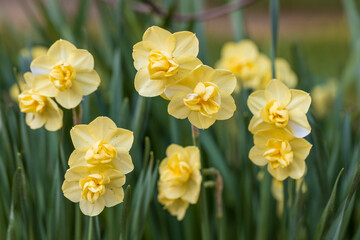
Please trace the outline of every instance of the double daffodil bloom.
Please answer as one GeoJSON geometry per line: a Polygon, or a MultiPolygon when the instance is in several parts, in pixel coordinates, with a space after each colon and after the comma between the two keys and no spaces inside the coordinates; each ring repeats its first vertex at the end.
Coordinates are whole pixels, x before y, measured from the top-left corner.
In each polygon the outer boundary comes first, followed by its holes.
{"type": "MultiPolygon", "coordinates": [[[[294,88],[297,84],[298,80],[296,75],[292,70],[289,64],[285,59],[281,58],[277,58],[275,61],[276,75],[276,79],[277,79],[283,82],[286,86],[290,88],[294,88]]],[[[271,66],[269,63],[267,72],[264,75],[259,85],[259,89],[264,89],[269,84],[272,79],[272,71],[271,66]]],[[[270,60],[268,60],[269,62],[270,64],[270,60]]]]}
{"type": "Polygon", "coordinates": [[[234,100],[231,95],[236,85],[236,79],[230,71],[226,70],[215,70],[205,65],[201,65],[196,68],[180,82],[173,86],[166,88],[164,94],[171,100],[168,106],[168,113],[176,118],[181,119],[188,118],[191,124],[200,129],[205,129],[209,127],[217,120],[226,120],[233,116],[236,106],[234,100]]]}
{"type": "Polygon", "coordinates": [[[267,169],[272,176],[278,180],[282,181],[288,177],[295,179],[301,178],[305,172],[305,160],[309,153],[312,145],[303,138],[296,138],[288,132],[282,129],[270,129],[272,130],[262,131],[254,135],[254,142],[255,146],[250,150],[249,155],[250,160],[255,164],[261,166],[267,165],[267,169]]]}
{"type": "Polygon", "coordinates": [[[28,126],[33,129],[37,129],[45,125],[45,128],[49,131],[55,131],[61,128],[63,124],[62,122],[63,116],[63,112],[52,99],[41,94],[34,88],[35,84],[35,78],[32,73],[28,72],[24,74],[26,84],[23,85],[23,91],[18,95],[18,99],[20,111],[26,113],[26,122],[28,126]]]}
{"type": "Polygon", "coordinates": [[[41,86],[39,92],[44,95],[50,97],[55,97],[56,101],[63,107],[68,109],[76,107],[81,101],[83,96],[88,95],[95,91],[98,87],[100,83],[100,79],[97,73],[94,69],[94,60],[92,55],[87,50],[79,49],[69,42],[64,40],[58,40],[48,50],[47,55],[41,56],[33,60],[30,67],[32,72],[36,77],[39,86],[41,86]]]}
{"type": "Polygon", "coordinates": [[[108,165],[116,169],[124,174],[126,174],[132,171],[134,167],[129,152],[133,142],[133,133],[127,129],[118,128],[112,120],[106,117],[99,117],[87,125],[77,125],[71,129],[70,133],[72,141],[75,147],[75,149],[69,159],[69,165],[71,168],[75,166],[82,165],[97,167],[103,165],[108,165]]]}
{"type": "Polygon", "coordinates": [[[167,148],[166,157],[161,163],[159,168],[160,176],[158,183],[158,189],[159,193],[158,198],[159,202],[164,205],[164,208],[168,210],[172,216],[176,216],[179,221],[183,219],[189,204],[194,204],[198,201],[201,185],[202,177],[200,173],[201,164],[200,163],[200,153],[198,148],[193,146],[187,147],[184,148],[176,144],[172,144],[167,148]]]}
{"type": "Polygon", "coordinates": [[[64,196],[73,202],[79,202],[81,211],[86,215],[91,216],[95,216],[101,213],[105,207],[112,207],[122,202],[124,197],[124,192],[122,187],[125,183],[125,176],[122,172],[104,165],[91,167],[81,165],[68,169],[65,175],[65,180],[62,186],[64,196]]]}
{"type": "Polygon", "coordinates": [[[311,129],[307,119],[306,114],[311,103],[311,98],[308,93],[300,90],[290,89],[283,83],[279,80],[273,79],[268,85],[265,90],[259,90],[252,93],[248,99],[248,105],[250,110],[254,115],[249,124],[249,131],[254,134],[263,130],[274,129],[284,129],[288,131],[298,138],[304,137],[310,133],[311,129]]]}
{"type": "Polygon", "coordinates": [[[270,67],[270,62],[268,58],[264,55],[260,53],[255,43],[249,40],[243,40],[237,43],[231,42],[226,43],[223,47],[221,53],[221,58],[216,65],[216,68],[222,69],[226,69],[232,71],[235,75],[241,82],[243,87],[248,88],[257,89],[260,83],[262,77],[270,67]]]}
{"type": "Polygon", "coordinates": [[[177,32],[173,34],[159,27],[154,26],[147,29],[143,36],[142,41],[134,45],[133,52],[134,65],[137,71],[138,71],[135,77],[135,88],[141,96],[152,97],[161,95],[166,87],[174,84],[183,78],[192,70],[202,62],[196,57],[199,49],[199,43],[194,33],[189,32],[187,31],[177,32]]]}

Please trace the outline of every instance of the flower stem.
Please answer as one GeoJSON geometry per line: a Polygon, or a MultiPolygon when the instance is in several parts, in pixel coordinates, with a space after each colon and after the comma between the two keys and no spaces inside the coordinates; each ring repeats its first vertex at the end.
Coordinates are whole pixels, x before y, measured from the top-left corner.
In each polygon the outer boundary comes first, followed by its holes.
{"type": "Polygon", "coordinates": [[[89,219],[88,234],[88,240],[92,240],[93,228],[93,217],[90,217],[89,219]]]}
{"type": "Polygon", "coordinates": [[[78,106],[72,109],[73,120],[73,124],[74,126],[80,124],[81,124],[82,120],[82,107],[80,103],[78,106]]]}

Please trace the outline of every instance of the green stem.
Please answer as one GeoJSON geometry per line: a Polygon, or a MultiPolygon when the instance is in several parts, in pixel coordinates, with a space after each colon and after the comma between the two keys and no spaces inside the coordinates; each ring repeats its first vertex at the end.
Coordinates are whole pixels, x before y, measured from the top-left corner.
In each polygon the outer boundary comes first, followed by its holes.
{"type": "Polygon", "coordinates": [[[279,0],[271,0],[270,2],[270,6],[271,26],[272,37],[271,52],[272,72],[272,78],[275,79],[276,77],[276,73],[275,62],[277,47],[278,29],[278,25],[279,5],[279,0]]]}
{"type": "Polygon", "coordinates": [[[88,234],[88,240],[92,240],[93,228],[93,217],[90,217],[89,219],[88,234]]]}

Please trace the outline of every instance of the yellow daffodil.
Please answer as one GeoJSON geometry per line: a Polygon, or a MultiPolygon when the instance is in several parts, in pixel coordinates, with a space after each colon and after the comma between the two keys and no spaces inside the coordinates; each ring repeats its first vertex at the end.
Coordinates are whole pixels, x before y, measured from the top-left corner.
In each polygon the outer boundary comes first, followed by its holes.
{"type": "Polygon", "coordinates": [[[70,133],[75,149],[71,155],[69,161],[69,166],[72,167],[79,165],[95,166],[100,166],[105,164],[110,166],[125,174],[126,174],[132,171],[134,167],[129,152],[133,142],[133,133],[127,129],[118,128],[112,120],[106,117],[98,117],[89,124],[88,125],[80,124],[82,125],[77,125],[71,129],[70,133]]]}
{"type": "Polygon", "coordinates": [[[327,114],[331,108],[332,103],[333,104],[336,94],[336,85],[335,81],[331,80],[330,81],[323,85],[318,85],[313,88],[311,92],[311,93],[313,100],[313,112],[318,118],[322,118],[327,115],[327,114]]]}
{"type": "Polygon", "coordinates": [[[56,101],[63,107],[68,109],[76,107],[81,101],[83,96],[90,94],[96,90],[100,83],[100,79],[97,73],[94,69],[94,60],[92,55],[87,50],[79,49],[69,42],[64,40],[57,40],[50,48],[47,53],[47,55],[41,56],[33,60],[30,67],[33,74],[36,76],[38,83],[41,87],[40,93],[46,96],[55,97],[56,101]]]}
{"type": "Polygon", "coordinates": [[[176,216],[179,221],[183,219],[189,204],[194,204],[198,201],[201,185],[202,177],[200,171],[201,166],[200,159],[200,153],[198,148],[193,146],[187,147],[184,148],[176,144],[172,144],[167,148],[166,157],[161,163],[159,168],[160,176],[158,183],[158,189],[159,193],[158,198],[159,202],[164,205],[164,208],[168,210],[172,216],[176,216]]]}
{"type": "Polygon", "coordinates": [[[55,131],[61,128],[63,123],[62,124],[63,113],[61,109],[57,105],[51,98],[41,95],[34,87],[35,78],[32,73],[28,72],[24,76],[26,83],[24,86],[23,91],[18,95],[18,99],[19,105],[21,112],[26,113],[26,123],[33,129],[37,129],[45,125],[45,128],[50,131],[55,131]]]}
{"type": "Polygon", "coordinates": [[[135,88],[141,96],[150,97],[161,95],[167,86],[174,84],[183,78],[192,70],[202,62],[196,57],[199,49],[199,43],[194,33],[189,32],[187,31],[177,32],[173,34],[159,27],[154,26],[147,29],[143,36],[142,41],[134,45],[133,52],[134,65],[137,71],[138,71],[135,77],[135,88]]]}
{"type": "Polygon", "coordinates": [[[101,213],[105,207],[112,207],[122,202],[124,197],[124,192],[122,187],[125,183],[125,175],[121,172],[105,165],[90,167],[81,165],[68,169],[65,175],[65,180],[62,186],[64,196],[73,202],[79,202],[81,211],[86,215],[91,216],[95,216],[101,213]]]}
{"type": "Polygon", "coordinates": [[[226,70],[215,70],[210,67],[203,65],[201,65],[196,68],[179,83],[165,89],[165,95],[171,100],[168,106],[168,113],[176,118],[181,119],[188,118],[191,124],[200,129],[205,129],[209,127],[217,120],[226,120],[233,116],[233,114],[236,108],[234,100],[231,95],[236,85],[236,79],[230,71],[226,70]]]}
{"type": "Polygon", "coordinates": [[[305,169],[305,160],[309,153],[312,145],[303,138],[296,138],[288,132],[282,129],[270,129],[272,130],[262,131],[254,135],[254,142],[255,146],[250,150],[249,155],[250,160],[256,165],[263,166],[267,164],[267,168],[270,174],[276,179],[281,181],[285,179],[289,176],[294,179],[299,179],[304,175],[305,169]]]}
{"type": "Polygon", "coordinates": [[[242,86],[246,88],[250,88],[254,89],[258,88],[258,86],[262,77],[266,72],[270,66],[270,62],[268,58],[264,55],[259,53],[259,51],[255,43],[249,40],[243,40],[237,43],[231,42],[226,43],[222,49],[221,54],[221,58],[216,65],[216,68],[231,70],[240,81],[242,86]]]}
{"type": "Polygon", "coordinates": [[[30,49],[30,52],[28,48],[24,48],[20,50],[20,53],[23,57],[28,58],[34,59],[36,58],[47,54],[48,48],[47,48],[43,46],[35,46],[30,49]]]}
{"type": "MultiPolygon", "coordinates": [[[[276,75],[276,79],[277,79],[283,82],[286,86],[290,88],[294,88],[297,84],[298,80],[296,75],[292,70],[289,64],[285,59],[281,58],[277,58],[275,61],[276,75]]],[[[259,89],[264,89],[269,83],[272,79],[272,71],[270,63],[266,72],[261,80],[260,84],[259,85],[259,89]]]]}
{"type": "Polygon", "coordinates": [[[288,131],[298,138],[304,137],[310,133],[311,129],[306,116],[308,110],[311,103],[311,98],[309,94],[303,91],[294,89],[290,89],[284,84],[281,81],[274,79],[268,85],[265,90],[259,90],[252,93],[248,99],[248,105],[250,110],[254,115],[249,124],[249,129],[253,134],[263,130],[272,129],[284,129],[288,131]]]}

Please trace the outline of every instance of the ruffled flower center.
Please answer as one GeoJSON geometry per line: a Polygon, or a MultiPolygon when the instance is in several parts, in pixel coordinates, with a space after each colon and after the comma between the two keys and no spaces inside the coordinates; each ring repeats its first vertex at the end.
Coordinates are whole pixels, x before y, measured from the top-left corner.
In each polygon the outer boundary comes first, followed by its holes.
{"type": "Polygon", "coordinates": [[[264,121],[275,124],[276,127],[284,127],[287,125],[289,118],[288,110],[278,101],[277,100],[273,100],[269,102],[268,102],[265,107],[261,110],[261,116],[264,121]]]}
{"type": "Polygon", "coordinates": [[[175,180],[176,182],[183,183],[187,182],[192,172],[191,166],[185,161],[181,158],[180,154],[173,154],[173,155],[169,157],[169,160],[167,166],[167,173],[165,173],[162,177],[164,178],[161,180],[175,180]]]}
{"type": "Polygon", "coordinates": [[[30,90],[31,91],[26,91],[20,94],[18,97],[19,104],[21,112],[30,113],[41,113],[45,110],[47,101],[47,97],[38,94],[30,90]]]}
{"type": "Polygon", "coordinates": [[[238,77],[243,78],[240,80],[246,80],[251,76],[252,76],[255,70],[256,66],[253,61],[245,61],[237,57],[231,57],[227,59],[226,64],[226,68],[231,71],[238,77]]]}
{"type": "Polygon", "coordinates": [[[291,146],[288,141],[279,139],[277,139],[271,138],[273,139],[269,139],[266,145],[267,150],[265,151],[264,155],[265,159],[269,160],[269,164],[273,169],[277,169],[279,167],[284,168],[288,166],[293,160],[293,152],[291,146]]]}
{"type": "Polygon", "coordinates": [[[87,177],[89,178],[81,179],[80,181],[80,185],[82,192],[81,191],[82,198],[88,201],[92,204],[94,204],[96,200],[104,194],[106,189],[105,185],[109,183],[110,179],[100,174],[92,174],[87,177]]]}
{"type": "Polygon", "coordinates": [[[93,165],[103,164],[110,163],[117,155],[117,153],[114,147],[110,144],[106,143],[101,140],[100,140],[93,144],[91,148],[89,148],[85,155],[85,159],[88,164],[93,165]]]}
{"type": "Polygon", "coordinates": [[[76,73],[75,69],[71,66],[62,62],[59,63],[53,67],[49,75],[52,82],[58,90],[62,91],[67,89],[71,87],[73,83],[74,78],[75,80],[76,73]]]}
{"type": "Polygon", "coordinates": [[[166,56],[161,52],[156,50],[152,50],[150,53],[149,58],[149,63],[148,68],[150,75],[151,79],[161,79],[175,75],[178,72],[179,66],[175,59],[175,58],[170,57],[166,56]]]}
{"type": "Polygon", "coordinates": [[[192,93],[188,94],[184,100],[184,103],[190,110],[199,112],[203,115],[209,117],[213,116],[215,114],[220,110],[221,106],[221,98],[218,87],[214,84],[209,82],[201,82],[197,84],[192,93]]]}

